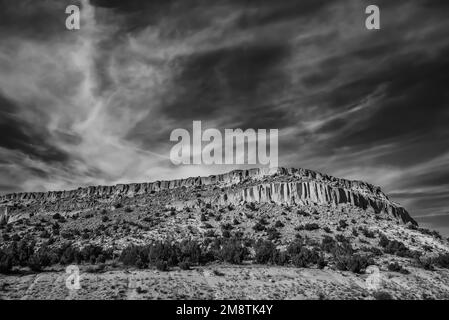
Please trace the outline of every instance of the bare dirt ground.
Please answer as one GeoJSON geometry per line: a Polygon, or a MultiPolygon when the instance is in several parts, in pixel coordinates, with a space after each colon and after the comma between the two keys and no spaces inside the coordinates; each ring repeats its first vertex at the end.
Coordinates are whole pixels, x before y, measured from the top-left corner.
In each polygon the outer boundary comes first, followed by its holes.
{"type": "Polygon", "coordinates": [[[410,268],[411,274],[405,275],[380,269],[381,282],[377,288],[370,287],[367,280],[370,275],[324,269],[307,269],[287,267],[250,265],[237,266],[212,264],[204,267],[195,267],[188,271],[176,269],[166,272],[155,270],[109,270],[99,273],[86,272],[87,266],[80,267],[80,290],[68,290],[65,283],[68,276],[64,270],[43,272],[35,274],[0,276],[0,299],[101,299],[123,300],[156,299],[309,299],[374,299],[377,291],[387,292],[395,299],[449,299],[449,271],[444,269],[432,271],[410,268]]]}

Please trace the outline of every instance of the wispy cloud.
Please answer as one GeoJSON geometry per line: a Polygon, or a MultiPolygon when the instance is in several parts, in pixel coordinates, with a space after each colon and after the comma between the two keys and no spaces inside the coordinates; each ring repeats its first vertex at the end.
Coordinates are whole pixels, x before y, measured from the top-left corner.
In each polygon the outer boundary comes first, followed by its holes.
{"type": "Polygon", "coordinates": [[[174,167],[168,159],[170,148],[169,133],[176,128],[190,128],[193,120],[202,120],[205,127],[228,128],[278,128],[280,165],[311,168],[346,178],[365,180],[378,185],[418,217],[445,214],[449,204],[449,197],[445,193],[449,184],[448,154],[449,150],[448,110],[449,40],[446,35],[449,25],[444,13],[445,3],[428,1],[380,1],[382,30],[368,32],[364,27],[366,1],[269,1],[246,2],[236,1],[82,1],[82,29],[74,32],[66,30],[64,8],[70,1],[0,1],[0,184],[0,192],[75,188],[81,185],[155,180],[224,172],[236,166],[206,166],[174,167]]]}

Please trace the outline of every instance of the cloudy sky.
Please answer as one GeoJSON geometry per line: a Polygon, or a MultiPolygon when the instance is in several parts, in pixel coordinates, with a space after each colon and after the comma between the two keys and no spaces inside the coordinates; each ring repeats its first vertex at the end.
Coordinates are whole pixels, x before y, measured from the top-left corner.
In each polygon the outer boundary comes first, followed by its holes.
{"type": "Polygon", "coordinates": [[[279,165],[309,168],[344,178],[364,180],[380,186],[394,200],[404,205],[419,222],[449,234],[449,34],[449,2],[441,0],[392,1],[330,0],[236,1],[187,0],[177,1],[122,1],[0,0],[0,193],[68,189],[86,185],[149,181],[223,172],[236,168],[231,166],[173,166],[168,158],[173,142],[169,141],[170,133],[175,127],[191,130],[192,120],[202,120],[204,128],[279,128],[279,165]],[[381,31],[368,31],[365,27],[365,6],[376,3],[381,9],[381,31]],[[70,31],[65,28],[65,6],[79,3],[82,13],[80,30],[70,31]]]}

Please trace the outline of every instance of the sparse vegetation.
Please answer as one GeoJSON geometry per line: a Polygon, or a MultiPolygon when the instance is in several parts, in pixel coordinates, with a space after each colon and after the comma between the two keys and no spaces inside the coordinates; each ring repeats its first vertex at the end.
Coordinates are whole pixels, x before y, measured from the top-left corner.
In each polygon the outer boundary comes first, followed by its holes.
{"type": "Polygon", "coordinates": [[[320,228],[318,224],[316,223],[308,223],[304,225],[304,229],[309,231],[318,230],[320,228]]]}
{"type": "Polygon", "coordinates": [[[388,264],[388,270],[394,272],[398,272],[404,274],[409,274],[410,272],[406,269],[402,267],[399,263],[395,262],[388,264]]]}
{"type": "Polygon", "coordinates": [[[255,252],[255,262],[261,264],[271,263],[274,264],[276,255],[280,254],[278,249],[277,249],[275,244],[271,241],[265,240],[260,240],[255,244],[254,248],[255,252]]]}
{"type": "Polygon", "coordinates": [[[379,245],[383,248],[385,253],[390,254],[396,255],[400,257],[404,257],[415,258],[419,257],[419,253],[409,250],[402,242],[395,240],[389,240],[385,235],[381,235],[379,243],[379,245]]]}
{"type": "Polygon", "coordinates": [[[280,222],[282,221],[277,220],[274,226],[277,228],[281,228],[284,227],[284,223],[280,222]]]}
{"type": "Polygon", "coordinates": [[[342,219],[340,220],[339,221],[339,227],[342,229],[346,229],[344,228],[348,227],[348,222],[347,224],[346,220],[342,219]]]}
{"type": "Polygon", "coordinates": [[[373,295],[376,300],[393,300],[393,298],[391,294],[385,291],[378,291],[373,294],[373,295]]]}
{"type": "Polygon", "coordinates": [[[370,230],[365,227],[360,227],[359,230],[365,237],[370,238],[375,238],[375,234],[374,232],[370,230]]]}

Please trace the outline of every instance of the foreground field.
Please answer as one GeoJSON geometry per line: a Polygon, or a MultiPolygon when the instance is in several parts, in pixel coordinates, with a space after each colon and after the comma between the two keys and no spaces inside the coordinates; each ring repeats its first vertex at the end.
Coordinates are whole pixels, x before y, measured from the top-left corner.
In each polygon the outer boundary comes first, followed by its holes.
{"type": "Polygon", "coordinates": [[[380,270],[381,281],[377,287],[370,286],[368,278],[373,275],[365,274],[359,275],[352,273],[326,269],[320,270],[285,267],[249,265],[237,266],[215,264],[188,270],[175,269],[167,272],[152,270],[123,270],[106,267],[101,273],[88,266],[80,266],[80,290],[69,290],[66,286],[67,275],[64,269],[32,274],[0,276],[0,299],[111,299],[116,300],[133,299],[371,299],[382,298],[405,299],[449,299],[449,271],[442,269],[431,271],[416,268],[408,275],[380,270]]]}

